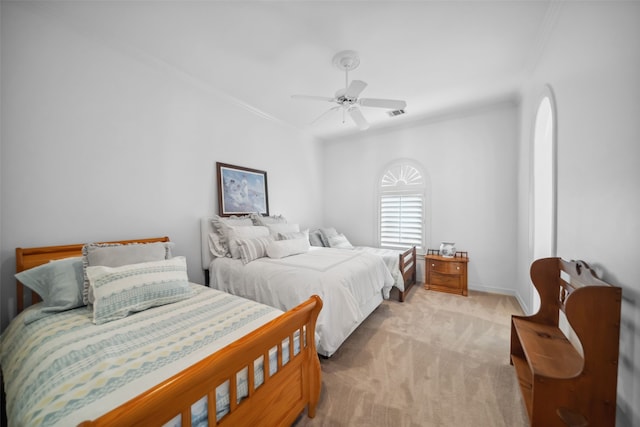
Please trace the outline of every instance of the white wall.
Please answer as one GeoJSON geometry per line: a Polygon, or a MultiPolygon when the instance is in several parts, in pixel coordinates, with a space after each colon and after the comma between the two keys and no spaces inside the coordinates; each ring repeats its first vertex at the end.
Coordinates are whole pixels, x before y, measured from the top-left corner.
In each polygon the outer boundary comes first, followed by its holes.
{"type": "Polygon", "coordinates": [[[531,261],[529,238],[530,162],[531,134],[538,98],[545,83],[554,89],[557,106],[558,152],[558,256],[568,259],[582,259],[594,267],[604,280],[623,288],[622,315],[618,388],[618,426],[640,425],[640,292],[640,272],[635,259],[640,252],[640,121],[640,2],[565,2],[558,12],[556,24],[538,64],[525,86],[522,99],[519,200],[519,225],[518,292],[522,301],[529,302],[531,298],[531,286],[528,277],[528,267],[531,261]]]}
{"type": "Polygon", "coordinates": [[[505,100],[460,110],[454,113],[413,123],[398,130],[390,129],[361,133],[351,137],[333,140],[324,144],[324,225],[337,227],[356,245],[376,245],[377,207],[376,195],[377,181],[388,163],[399,158],[409,158],[421,164],[428,182],[427,199],[427,244],[429,248],[438,248],[442,241],[455,242],[458,250],[468,251],[470,258],[468,280],[470,289],[494,291],[513,294],[516,268],[517,175],[516,170],[518,127],[518,109],[515,100],[505,100]]]}
{"type": "MultiPolygon", "coordinates": [[[[2,188],[2,147],[3,127],[2,125],[3,121],[2,106],[1,100],[0,102],[0,192],[2,188]]],[[[2,9],[0,6],[0,82],[2,81],[2,52],[1,45],[2,23],[2,9]]],[[[1,298],[2,294],[0,285],[0,328],[1,330],[3,315],[2,300],[1,298]]],[[[0,197],[0,224],[2,223],[2,197],[0,197]]],[[[3,98],[2,84],[0,84],[0,100],[4,99],[3,98]]],[[[2,227],[0,226],[0,249],[2,244],[2,227]]],[[[2,276],[2,262],[0,262],[0,279],[2,276]]],[[[4,418],[4,408],[1,413],[4,418]]]]}
{"type": "Polygon", "coordinates": [[[321,157],[314,141],[286,126],[258,116],[232,102],[216,89],[204,86],[175,70],[109,42],[86,37],[53,19],[45,18],[15,3],[2,4],[2,98],[1,207],[2,323],[4,327],[14,311],[15,271],[14,248],[167,235],[175,242],[175,254],[187,256],[190,280],[201,283],[199,218],[217,212],[215,162],[219,161],[268,171],[270,212],[286,214],[291,221],[317,223],[321,220],[321,157]]]}

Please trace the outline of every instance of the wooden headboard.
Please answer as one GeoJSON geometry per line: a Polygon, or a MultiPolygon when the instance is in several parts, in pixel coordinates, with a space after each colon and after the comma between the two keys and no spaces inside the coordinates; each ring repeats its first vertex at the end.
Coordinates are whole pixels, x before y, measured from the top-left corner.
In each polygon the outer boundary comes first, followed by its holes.
{"type": "MultiPolygon", "coordinates": [[[[16,248],[16,273],[44,264],[50,261],[72,257],[82,256],[82,249],[85,243],[68,245],[26,248],[16,248]]],[[[40,301],[39,295],[33,291],[30,292],[31,297],[29,301],[25,301],[24,285],[16,280],[17,313],[20,313],[25,307],[40,301]]],[[[118,243],[122,244],[141,243],[168,242],[170,240],[168,236],[152,238],[104,242],[101,243],[118,243]]]]}

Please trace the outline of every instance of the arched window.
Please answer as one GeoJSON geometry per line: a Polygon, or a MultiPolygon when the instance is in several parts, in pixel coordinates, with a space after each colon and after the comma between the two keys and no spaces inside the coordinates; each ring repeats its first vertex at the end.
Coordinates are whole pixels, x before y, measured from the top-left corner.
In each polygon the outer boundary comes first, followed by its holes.
{"type": "Polygon", "coordinates": [[[418,165],[408,160],[401,160],[393,163],[384,170],[379,181],[379,223],[378,234],[380,247],[403,249],[415,246],[424,247],[424,231],[425,181],[418,165]]]}

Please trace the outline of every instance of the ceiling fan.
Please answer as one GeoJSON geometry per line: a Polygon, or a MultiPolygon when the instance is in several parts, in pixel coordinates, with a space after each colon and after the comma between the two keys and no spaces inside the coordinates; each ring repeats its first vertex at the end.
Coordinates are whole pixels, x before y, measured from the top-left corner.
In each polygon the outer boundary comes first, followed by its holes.
{"type": "Polygon", "coordinates": [[[360,80],[353,80],[349,83],[348,76],[348,72],[354,70],[360,63],[360,59],[356,51],[346,50],[337,53],[333,58],[332,63],[339,69],[345,71],[345,87],[337,91],[334,97],[328,97],[308,95],[292,95],[292,98],[326,101],[338,104],[328,110],[311,123],[315,123],[323,117],[333,111],[342,110],[343,124],[345,121],[345,116],[348,114],[360,130],[364,130],[369,127],[369,123],[365,118],[360,107],[367,107],[382,108],[397,111],[403,110],[406,106],[406,102],[402,100],[396,100],[372,98],[359,98],[359,96],[366,87],[367,83],[360,80]]]}

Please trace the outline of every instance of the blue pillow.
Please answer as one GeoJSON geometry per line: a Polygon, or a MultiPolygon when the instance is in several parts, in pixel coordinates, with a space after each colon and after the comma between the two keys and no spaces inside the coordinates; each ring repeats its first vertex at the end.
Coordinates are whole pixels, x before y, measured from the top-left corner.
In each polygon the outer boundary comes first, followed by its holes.
{"type": "Polygon", "coordinates": [[[16,279],[35,292],[42,298],[43,302],[40,306],[25,313],[25,324],[27,324],[57,312],[64,311],[79,307],[84,306],[82,294],[84,278],[82,257],[74,257],[50,262],[15,274],[16,279]]]}

